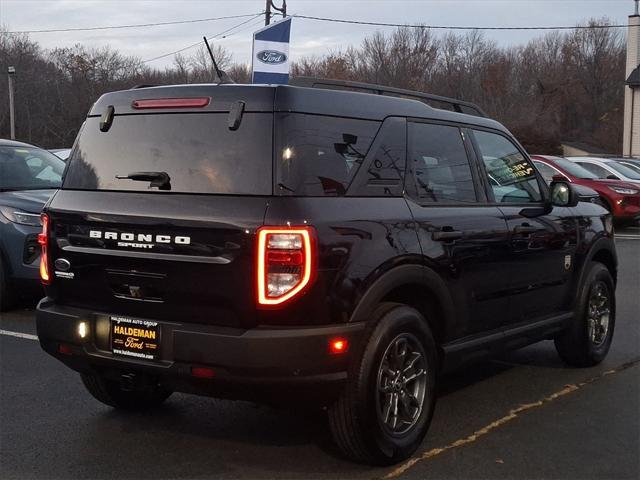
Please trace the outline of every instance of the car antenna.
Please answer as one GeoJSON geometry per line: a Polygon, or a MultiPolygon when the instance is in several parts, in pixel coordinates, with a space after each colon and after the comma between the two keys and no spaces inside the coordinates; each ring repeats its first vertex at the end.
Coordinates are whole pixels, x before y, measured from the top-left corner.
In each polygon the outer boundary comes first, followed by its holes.
{"type": "Polygon", "coordinates": [[[206,36],[203,36],[204,41],[212,61],[214,69],[217,75],[219,80],[219,84],[231,84],[235,83],[224,71],[219,68],[216,62],[213,54],[207,39],[206,36]]]}

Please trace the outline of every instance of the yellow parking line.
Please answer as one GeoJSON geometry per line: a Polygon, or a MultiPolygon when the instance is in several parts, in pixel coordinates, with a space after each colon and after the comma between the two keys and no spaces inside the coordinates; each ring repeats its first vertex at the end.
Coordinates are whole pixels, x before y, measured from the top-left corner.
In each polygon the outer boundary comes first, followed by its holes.
{"type": "Polygon", "coordinates": [[[421,461],[430,459],[446,451],[472,443],[493,430],[513,420],[526,411],[542,406],[599,380],[606,376],[620,372],[640,363],[640,359],[635,359],[616,368],[603,372],[596,376],[577,384],[567,384],[564,388],[545,397],[535,402],[522,405],[517,408],[510,410],[507,415],[494,421],[465,438],[459,439],[443,447],[435,448],[427,451],[416,457],[410,459],[384,476],[383,478],[388,479],[397,477],[401,475],[409,469],[421,461]]]}

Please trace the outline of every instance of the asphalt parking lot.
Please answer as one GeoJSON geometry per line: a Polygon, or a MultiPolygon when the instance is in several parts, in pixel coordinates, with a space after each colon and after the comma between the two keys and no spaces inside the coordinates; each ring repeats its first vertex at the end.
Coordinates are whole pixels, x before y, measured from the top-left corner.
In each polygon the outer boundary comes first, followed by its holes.
{"type": "Polygon", "coordinates": [[[145,413],[118,413],[96,402],[84,390],[79,377],[42,352],[35,338],[34,313],[28,306],[0,315],[0,479],[48,478],[370,478],[429,479],[478,478],[640,479],[640,274],[640,227],[619,230],[617,243],[620,262],[617,321],[612,350],[603,364],[590,369],[572,369],[561,363],[551,342],[544,342],[464,370],[443,379],[430,434],[412,459],[391,469],[376,469],[351,463],[339,457],[321,414],[285,411],[256,405],[175,394],[161,409],[145,413]]]}

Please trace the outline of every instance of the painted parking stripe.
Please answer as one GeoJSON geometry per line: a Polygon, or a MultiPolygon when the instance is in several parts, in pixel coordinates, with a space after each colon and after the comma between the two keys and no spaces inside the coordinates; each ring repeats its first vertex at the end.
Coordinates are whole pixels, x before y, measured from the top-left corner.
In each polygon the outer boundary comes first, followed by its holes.
{"type": "Polygon", "coordinates": [[[603,372],[597,375],[579,383],[565,385],[562,389],[531,403],[521,405],[514,409],[510,410],[508,414],[494,421],[464,438],[459,439],[443,447],[431,449],[411,458],[388,473],[382,478],[385,480],[393,479],[400,476],[418,463],[428,460],[450,450],[465,446],[474,442],[486,435],[533,409],[545,406],[545,405],[594,383],[609,375],[615,374],[640,364],[640,358],[636,358],[617,367],[603,372]]]}
{"type": "Polygon", "coordinates": [[[35,335],[19,332],[10,331],[6,330],[0,329],[0,335],[4,335],[9,336],[20,338],[37,341],[38,337],[35,335]]]}

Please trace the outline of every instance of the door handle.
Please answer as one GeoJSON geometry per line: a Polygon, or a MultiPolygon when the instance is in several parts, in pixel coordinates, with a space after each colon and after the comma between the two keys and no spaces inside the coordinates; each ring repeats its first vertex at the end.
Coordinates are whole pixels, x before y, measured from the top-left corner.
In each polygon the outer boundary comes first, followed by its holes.
{"type": "Polygon", "coordinates": [[[445,241],[449,242],[461,239],[463,236],[463,232],[459,231],[446,229],[441,229],[443,230],[437,231],[432,233],[432,240],[437,241],[445,241]]]}
{"type": "Polygon", "coordinates": [[[524,225],[519,225],[514,228],[513,232],[517,234],[531,234],[536,232],[539,230],[537,227],[526,224],[522,224],[524,225]]]}

